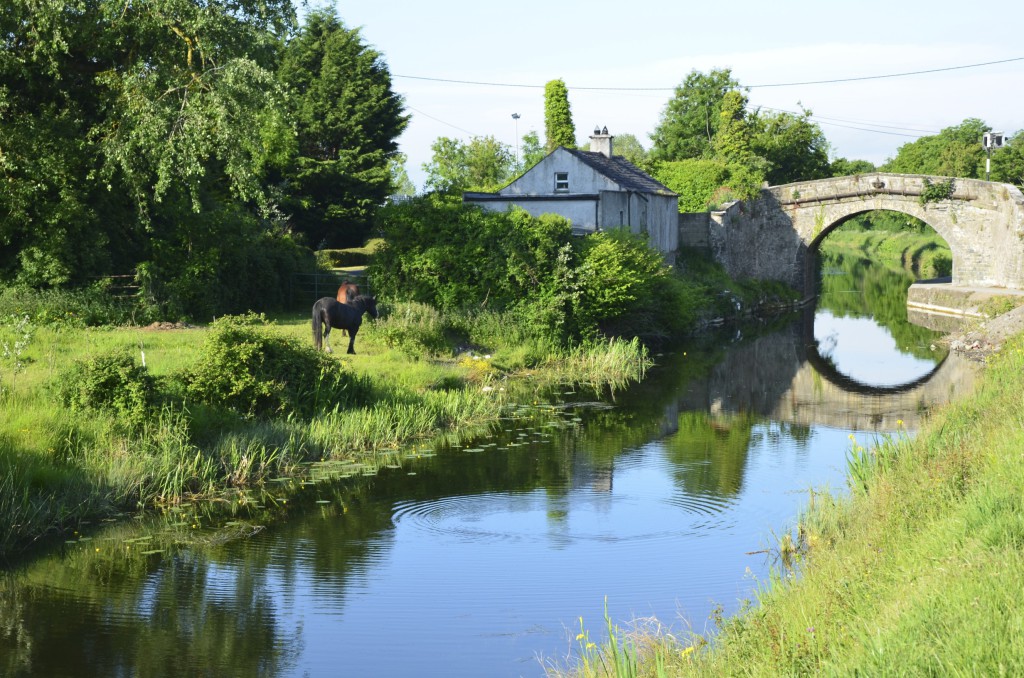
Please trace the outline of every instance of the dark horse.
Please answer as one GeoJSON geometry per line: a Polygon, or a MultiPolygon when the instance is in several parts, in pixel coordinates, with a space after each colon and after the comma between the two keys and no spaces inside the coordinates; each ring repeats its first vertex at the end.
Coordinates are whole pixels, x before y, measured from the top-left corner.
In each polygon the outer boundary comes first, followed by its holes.
{"type": "MultiPolygon", "coordinates": [[[[359,289],[358,285],[346,279],[339,287],[336,297],[337,301],[344,304],[351,304],[359,294],[359,289]]],[[[343,329],[341,334],[345,335],[345,330],[343,329]]]]}
{"type": "Polygon", "coordinates": [[[336,299],[329,297],[323,297],[316,302],[312,309],[312,328],[314,345],[319,351],[324,343],[328,353],[332,352],[329,342],[329,335],[332,328],[348,330],[350,339],[347,354],[355,354],[354,345],[356,334],[361,323],[364,313],[368,313],[374,318],[378,317],[375,297],[364,295],[359,295],[350,303],[339,303],[336,299]]]}

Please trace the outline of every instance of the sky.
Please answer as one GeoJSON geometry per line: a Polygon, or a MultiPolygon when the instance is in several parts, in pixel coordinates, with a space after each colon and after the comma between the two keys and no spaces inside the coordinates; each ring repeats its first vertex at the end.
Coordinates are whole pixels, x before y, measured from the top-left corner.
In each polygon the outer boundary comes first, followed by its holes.
{"type": "Polygon", "coordinates": [[[595,126],[607,127],[611,134],[632,133],[646,149],[666,105],[689,72],[728,68],[748,92],[751,107],[794,112],[808,108],[830,142],[832,157],[869,160],[877,165],[894,156],[901,145],[971,118],[981,118],[995,130],[1011,134],[1024,128],[1024,4],[999,0],[971,7],[960,1],[902,2],[863,0],[854,3],[734,0],[728,3],[655,0],[564,2],[553,0],[517,0],[499,3],[482,0],[365,0],[354,2],[337,1],[333,5],[346,27],[360,28],[364,41],[381,53],[412,120],[399,141],[411,180],[422,190],[433,141],[442,136],[468,141],[474,136],[492,136],[515,150],[531,129],[544,139],[543,84],[558,77],[565,81],[579,143],[584,143],[595,126]],[[855,78],[872,79],[816,84],[791,84],[855,78]],[[923,71],[937,71],[897,77],[875,77],[923,71]]]}

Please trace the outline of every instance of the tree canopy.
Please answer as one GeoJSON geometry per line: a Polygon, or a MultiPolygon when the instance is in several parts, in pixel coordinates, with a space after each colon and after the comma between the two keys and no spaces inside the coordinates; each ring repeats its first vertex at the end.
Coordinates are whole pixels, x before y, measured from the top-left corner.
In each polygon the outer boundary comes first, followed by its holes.
{"type": "Polygon", "coordinates": [[[766,181],[776,185],[802,180],[823,178],[831,175],[827,141],[819,126],[811,121],[811,112],[803,109],[799,115],[783,111],[749,110],[749,99],[728,70],[717,70],[707,74],[691,72],[666,106],[661,121],[652,138],[654,145],[650,154],[652,172],[661,182],[681,195],[680,210],[699,211],[732,199],[752,198],[766,181]]]}
{"type": "Polygon", "coordinates": [[[312,11],[299,32],[290,0],[235,0],[230,3],[183,0],[85,0],[70,3],[14,1],[0,11],[0,169],[6,190],[0,192],[0,281],[41,287],[85,284],[101,275],[134,273],[145,294],[164,314],[201,316],[279,303],[288,273],[313,261],[292,235],[300,232],[308,245],[317,239],[357,240],[391,186],[390,162],[406,120],[382,58],[327,10],[312,11]]]}
{"type": "Polygon", "coordinates": [[[503,187],[511,179],[515,169],[515,160],[513,151],[492,136],[472,137],[468,143],[446,137],[439,137],[432,145],[432,160],[422,166],[427,173],[426,189],[442,193],[460,193],[464,191],[493,192],[503,187]]]}
{"type": "Polygon", "coordinates": [[[284,0],[240,0],[230,6],[203,6],[184,0],[128,1],[97,0],[72,4],[13,2],[0,13],[0,139],[0,166],[8,189],[0,193],[0,242],[4,244],[0,278],[41,286],[83,281],[100,273],[125,270],[150,255],[150,246],[165,240],[166,217],[183,207],[197,213],[209,204],[236,201],[267,208],[269,201],[259,176],[264,163],[266,130],[281,121],[274,113],[282,100],[273,78],[275,48],[294,23],[292,4],[284,0]]]}
{"type": "Polygon", "coordinates": [[[939,134],[922,137],[899,148],[895,157],[891,159],[880,168],[884,171],[900,173],[923,174],[969,178],[984,178],[985,151],[982,147],[982,135],[991,128],[980,119],[968,118],[958,125],[942,129],[939,134]]]}
{"type": "Polygon", "coordinates": [[[727,92],[739,89],[739,83],[732,76],[730,69],[713,70],[706,74],[695,70],[690,72],[666,105],[658,125],[652,136],[653,145],[651,151],[652,159],[661,161],[708,157],[713,155],[712,143],[721,121],[722,100],[727,92]]]}

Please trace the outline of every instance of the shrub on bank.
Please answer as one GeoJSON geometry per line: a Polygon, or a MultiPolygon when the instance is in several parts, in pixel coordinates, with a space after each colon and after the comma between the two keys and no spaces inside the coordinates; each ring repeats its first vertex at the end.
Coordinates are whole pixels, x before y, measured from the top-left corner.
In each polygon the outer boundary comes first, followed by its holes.
{"type": "Polygon", "coordinates": [[[58,401],[73,412],[100,411],[112,415],[117,425],[129,431],[139,430],[150,414],[156,399],[155,380],[128,349],[118,349],[75,363],[59,375],[56,391],[58,401]]]}
{"type": "Polygon", "coordinates": [[[199,358],[195,365],[183,375],[186,396],[199,402],[232,410],[246,417],[259,417],[296,414],[308,418],[320,411],[336,407],[343,408],[364,404],[370,400],[369,382],[345,369],[334,359],[297,340],[273,335],[267,331],[265,317],[251,313],[241,316],[225,316],[214,322],[200,350],[199,358]]]}

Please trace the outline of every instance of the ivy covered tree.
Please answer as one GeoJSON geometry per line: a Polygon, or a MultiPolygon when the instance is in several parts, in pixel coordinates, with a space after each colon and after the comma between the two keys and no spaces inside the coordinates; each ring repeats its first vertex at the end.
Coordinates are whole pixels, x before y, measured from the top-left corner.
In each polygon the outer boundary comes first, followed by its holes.
{"type": "Polygon", "coordinates": [[[560,146],[571,148],[576,148],[576,133],[568,97],[568,90],[563,80],[557,79],[548,82],[545,86],[545,129],[546,141],[545,148],[549,153],[560,146]]]}
{"type": "Polygon", "coordinates": [[[295,125],[296,147],[280,169],[282,184],[282,209],[290,215],[289,225],[305,235],[310,246],[346,247],[362,244],[370,230],[375,210],[393,190],[390,161],[398,152],[397,139],[409,123],[402,98],[392,90],[390,74],[381,54],[364,43],[358,29],[347,29],[331,8],[311,11],[298,35],[288,42],[277,75],[288,93],[288,118],[295,125]]]}

